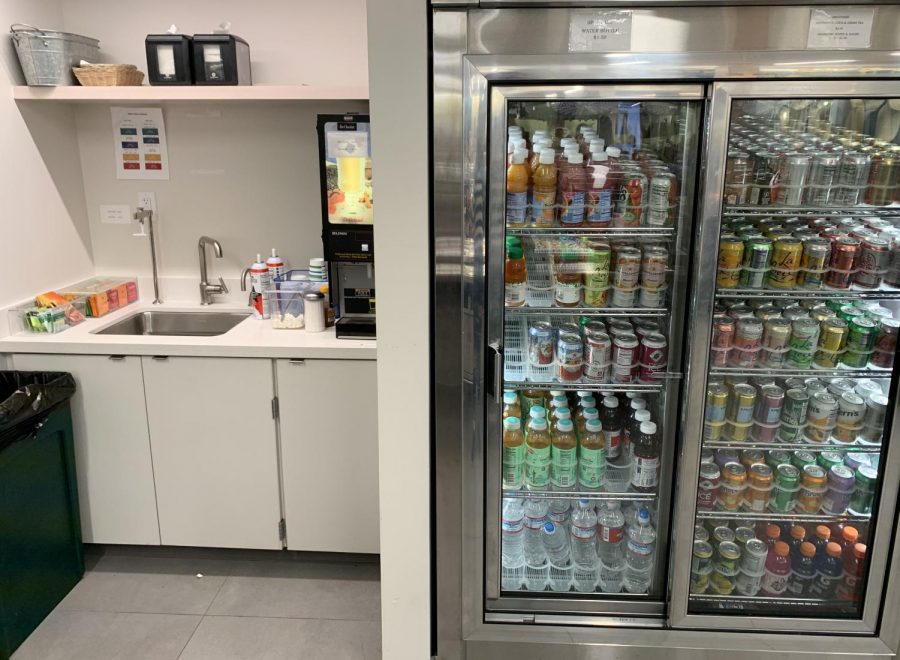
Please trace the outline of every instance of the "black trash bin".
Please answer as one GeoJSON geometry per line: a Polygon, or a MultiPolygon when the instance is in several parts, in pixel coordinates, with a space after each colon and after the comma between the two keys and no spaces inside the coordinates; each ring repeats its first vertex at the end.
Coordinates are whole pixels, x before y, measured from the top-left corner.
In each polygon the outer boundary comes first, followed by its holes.
{"type": "Polygon", "coordinates": [[[74,456],[73,436],[69,402],[75,391],[75,381],[68,373],[0,371],[0,659],[7,659],[83,576],[84,568],[74,456]]]}

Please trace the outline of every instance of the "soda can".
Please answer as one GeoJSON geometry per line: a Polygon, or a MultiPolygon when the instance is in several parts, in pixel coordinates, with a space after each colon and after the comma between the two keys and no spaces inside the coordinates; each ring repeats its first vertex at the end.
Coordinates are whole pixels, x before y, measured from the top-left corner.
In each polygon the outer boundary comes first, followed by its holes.
{"type": "Polygon", "coordinates": [[[725,420],[729,395],[728,388],[724,385],[720,383],[710,383],[707,389],[705,411],[704,417],[706,421],[715,422],[720,422],[725,420]]]}
{"type": "Polygon", "coordinates": [[[638,303],[640,307],[657,309],[665,307],[666,293],[666,287],[656,289],[648,288],[642,285],[639,290],[638,303]]]}
{"type": "Polygon", "coordinates": [[[737,384],[732,389],[728,404],[727,417],[730,420],[738,424],[743,424],[751,422],[756,404],[757,392],[753,386],[746,384],[737,384]]]}
{"type": "MultiPolygon", "coordinates": [[[[768,385],[761,388],[757,400],[754,412],[754,421],[764,425],[777,425],[781,418],[782,411],[785,397],[785,392],[783,388],[776,385],[768,385]]],[[[771,437],[764,439],[757,436],[757,441],[762,442],[768,442],[772,440],[775,434],[775,430],[773,427],[771,437]]]]}
{"type": "Polygon", "coordinates": [[[826,275],[825,282],[829,287],[845,289],[849,288],[860,251],[860,243],[857,239],[841,236],[833,241],[828,273],[826,275]]]}
{"type": "Polygon", "coordinates": [[[754,537],[747,540],[741,557],[741,570],[746,574],[753,576],[761,575],[764,571],[768,552],[768,546],[762,541],[754,537]]]}
{"type": "Polygon", "coordinates": [[[811,158],[808,154],[794,153],[788,153],[781,161],[781,166],[777,191],[777,204],[791,206],[800,206],[803,201],[803,193],[810,167],[811,158]]]}
{"type": "Polygon", "coordinates": [[[877,470],[873,467],[864,465],[858,468],[855,474],[855,489],[850,501],[848,509],[852,515],[869,515],[872,511],[878,476],[877,470]]]}
{"type": "Polygon", "coordinates": [[[843,320],[849,324],[853,319],[860,318],[865,318],[865,310],[850,304],[844,304],[837,310],[837,317],[843,320]]]}
{"type": "Polygon", "coordinates": [[[607,304],[609,287],[611,256],[611,249],[608,243],[600,241],[590,241],[587,245],[587,254],[586,265],[587,271],[584,276],[584,288],[583,293],[585,305],[589,307],[603,307],[607,304]]]}
{"type": "Polygon", "coordinates": [[[879,287],[888,268],[890,260],[889,242],[883,238],[871,237],[862,242],[858,261],[856,265],[857,269],[853,281],[857,286],[865,288],[875,288],[879,287]]]}
{"type": "Polygon", "coordinates": [[[638,289],[634,288],[629,289],[625,289],[613,286],[610,302],[613,307],[622,308],[631,308],[635,306],[635,302],[636,294],[638,289]]]}
{"type": "Polygon", "coordinates": [[[782,309],[782,316],[786,319],[792,321],[799,319],[805,319],[809,318],[809,312],[801,306],[797,304],[792,304],[782,309]]]}
{"type": "Polygon", "coordinates": [[[841,159],[837,177],[837,183],[831,203],[832,206],[856,206],[861,200],[862,194],[867,186],[871,161],[871,157],[867,154],[848,150],[843,153],[841,159]]]}
{"type": "Polygon", "coordinates": [[[900,287],[900,240],[895,236],[892,243],[891,252],[889,263],[888,271],[885,275],[884,280],[886,284],[895,287],[900,287]]]}
{"type": "Polygon", "coordinates": [[[637,287],[640,275],[642,258],[641,251],[637,248],[628,246],[624,246],[619,248],[616,255],[615,264],[613,272],[613,286],[620,289],[631,290],[637,287]]]}
{"type": "Polygon", "coordinates": [[[786,362],[791,368],[800,369],[809,369],[812,364],[814,353],[818,343],[820,328],[819,323],[810,318],[801,318],[792,321],[791,336],[789,342],[789,350],[786,356],[786,362]]]}
{"type": "Polygon", "coordinates": [[[678,200],[677,179],[674,174],[667,172],[659,172],[650,179],[649,188],[649,206],[646,226],[661,227],[673,226],[674,222],[674,213],[678,200]]]}
{"type": "Polygon", "coordinates": [[[820,289],[823,285],[831,253],[831,244],[829,240],[818,238],[811,238],[803,242],[803,249],[797,283],[803,289],[820,289]]]}
{"type": "Polygon", "coordinates": [[[781,424],[778,430],[778,439],[788,443],[799,441],[801,432],[806,422],[807,410],[810,396],[805,389],[797,388],[791,388],[786,390],[781,416],[781,424]]]}
{"type": "Polygon", "coordinates": [[[698,509],[710,510],[714,509],[718,494],[720,478],[720,468],[714,463],[701,463],[700,468],[697,502],[698,509]]]}
{"type": "Polygon", "coordinates": [[[798,239],[786,237],[774,240],[772,253],[771,266],[768,272],[766,281],[769,286],[781,289],[790,289],[796,285],[803,249],[802,242],[798,239]]]}
{"type": "Polygon", "coordinates": [[[790,464],[790,456],[785,450],[769,450],[766,454],[766,464],[775,471],[777,477],[777,467],[782,464],[790,464]]]}
{"type": "MultiPolygon", "coordinates": [[[[738,511],[743,500],[743,492],[746,486],[747,476],[746,468],[742,464],[735,462],[728,462],[721,471],[718,502],[719,508],[725,511],[738,511]]],[[[719,545],[724,543],[728,543],[728,541],[721,541],[719,545]]],[[[731,533],[733,539],[733,533],[730,529],[726,528],[731,533]]]]}
{"type": "Polygon", "coordinates": [[[836,378],[831,380],[830,380],[827,386],[827,391],[835,396],[839,398],[842,394],[855,391],[856,383],[854,379],[846,378],[836,378]]]}
{"type": "Polygon", "coordinates": [[[897,347],[898,330],[900,330],[900,321],[891,318],[882,321],[876,338],[875,347],[870,359],[872,364],[880,368],[889,369],[893,368],[894,361],[894,357],[897,347]]]}
{"type": "Polygon", "coordinates": [[[900,160],[897,155],[885,153],[872,158],[869,180],[865,195],[865,203],[875,206],[889,206],[897,196],[898,179],[900,179],[900,160]]]}
{"type": "Polygon", "coordinates": [[[667,269],[669,259],[668,250],[663,246],[646,246],[642,256],[640,280],[642,287],[649,289],[659,289],[666,286],[667,269]]]}
{"type": "Polygon", "coordinates": [[[632,383],[636,379],[640,344],[635,333],[615,335],[612,340],[612,381],[618,383],[632,383]]]}
{"type": "Polygon", "coordinates": [[[800,475],[800,470],[794,465],[786,463],[781,463],[774,470],[775,475],[772,493],[769,503],[769,509],[776,513],[789,513],[794,509],[796,493],[799,489],[800,475]]]}
{"type": "Polygon", "coordinates": [[[826,152],[813,153],[804,199],[807,205],[820,207],[830,204],[840,162],[839,156],[826,152]]]}
{"type": "Polygon", "coordinates": [[[583,345],[581,335],[563,330],[559,335],[557,341],[557,379],[562,382],[576,382],[582,377],[583,357],[583,345]]]}
{"type": "Polygon", "coordinates": [[[554,348],[555,332],[550,322],[538,321],[529,322],[528,333],[528,348],[529,364],[536,367],[545,367],[552,364],[554,360],[554,348]]]}
{"type": "MultiPolygon", "coordinates": [[[[738,150],[729,150],[727,156],[725,174],[725,180],[726,184],[737,184],[742,185],[750,183],[752,176],[751,164],[749,155],[738,150]]],[[[746,201],[726,201],[725,204],[742,204],[746,201]]]]}
{"type": "Polygon", "coordinates": [[[790,321],[782,318],[772,318],[764,321],[764,331],[762,344],[763,350],[762,360],[766,367],[779,368],[783,366],[786,352],[788,348],[792,325],[790,321]]]}
{"type": "Polygon", "coordinates": [[[817,392],[811,396],[807,411],[805,437],[809,442],[818,443],[823,443],[828,440],[836,424],[838,409],[838,403],[836,398],[828,392],[817,392]]]}
{"type": "Polygon", "coordinates": [[[878,326],[876,322],[864,317],[855,317],[849,323],[849,331],[845,351],[842,356],[842,363],[846,366],[853,368],[865,368],[868,363],[869,357],[873,354],[878,333],[878,326]]]}
{"type": "Polygon", "coordinates": [[[761,513],[765,511],[773,484],[773,472],[771,468],[764,463],[755,463],[748,468],[748,487],[745,491],[744,505],[749,510],[755,513],[761,513]]]}
{"type": "Polygon", "coordinates": [[[613,338],[621,334],[630,334],[634,333],[634,327],[631,322],[623,318],[613,318],[608,321],[609,334],[613,338]]]}
{"type": "Polygon", "coordinates": [[[762,345],[762,339],[764,326],[762,321],[752,316],[748,318],[741,318],[735,322],[735,336],[732,349],[729,358],[729,362],[733,367],[751,368],[756,365],[762,345]]]}
{"type": "Polygon", "coordinates": [[[824,451],[819,453],[817,459],[817,464],[827,471],[829,471],[834,465],[843,465],[843,457],[838,451],[824,451]]]}
{"type": "Polygon", "coordinates": [[[735,236],[722,236],[720,239],[719,248],[717,278],[717,287],[722,288],[736,288],[740,282],[742,259],[743,261],[744,241],[735,236]]]}
{"type": "Polygon", "coordinates": [[[660,324],[652,320],[641,318],[637,318],[634,323],[634,332],[638,337],[640,339],[647,334],[660,332],[660,324]]]}
{"type": "Polygon", "coordinates": [[[842,355],[849,333],[848,322],[838,318],[826,318],[820,325],[820,334],[817,349],[814,358],[815,366],[827,369],[838,369],[842,355]]]}
{"type": "Polygon", "coordinates": [[[648,192],[648,179],[639,169],[635,171],[627,170],[623,172],[622,181],[615,195],[614,202],[615,225],[619,227],[640,227],[642,223],[644,210],[647,206],[648,192]]]}
{"type": "Polygon", "coordinates": [[[887,397],[881,394],[873,394],[867,400],[867,404],[862,433],[862,438],[869,442],[877,442],[881,441],[884,429],[889,401],[887,397]]]}
{"type": "Polygon", "coordinates": [[[585,379],[594,382],[604,382],[609,381],[611,358],[612,343],[607,333],[601,329],[591,328],[589,324],[585,329],[583,375],[585,379]]]}
{"type": "Polygon", "coordinates": [[[645,383],[655,383],[659,381],[654,374],[666,372],[668,360],[667,343],[666,337],[659,333],[652,333],[643,337],[640,341],[638,381],[645,383]]]}
{"type": "Polygon", "coordinates": [[[740,275],[740,286],[747,288],[763,288],[769,267],[773,249],[772,241],[764,237],[755,237],[747,240],[744,244],[741,270],[740,275]]]}
{"type": "Polygon", "coordinates": [[[779,154],[770,152],[766,150],[761,150],[754,153],[752,162],[753,172],[753,181],[750,188],[748,203],[757,206],[768,206],[774,202],[773,185],[777,178],[779,158],[779,154]]]}

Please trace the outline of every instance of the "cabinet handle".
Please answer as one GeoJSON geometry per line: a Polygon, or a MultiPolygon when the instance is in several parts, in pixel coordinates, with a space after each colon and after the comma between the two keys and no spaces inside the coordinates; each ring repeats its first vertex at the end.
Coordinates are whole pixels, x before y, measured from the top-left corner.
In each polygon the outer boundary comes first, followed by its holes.
{"type": "Polygon", "coordinates": [[[293,365],[304,365],[306,361],[305,359],[289,359],[288,362],[293,365]]]}
{"type": "Polygon", "coordinates": [[[112,361],[124,361],[126,356],[122,355],[111,355],[107,357],[109,358],[108,359],[112,361]]]}
{"type": "Polygon", "coordinates": [[[166,361],[170,358],[167,356],[163,356],[155,355],[157,356],[152,356],[153,361],[166,361]]]}

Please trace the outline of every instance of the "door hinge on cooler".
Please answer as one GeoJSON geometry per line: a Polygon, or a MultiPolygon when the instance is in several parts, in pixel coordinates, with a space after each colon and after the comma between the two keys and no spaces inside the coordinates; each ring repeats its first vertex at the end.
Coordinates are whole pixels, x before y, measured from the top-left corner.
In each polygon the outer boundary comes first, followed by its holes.
{"type": "Polygon", "coordinates": [[[282,542],[286,541],[286,522],[284,518],[281,518],[278,524],[279,541],[280,539],[282,542]]]}
{"type": "Polygon", "coordinates": [[[279,419],[280,411],[279,397],[273,397],[271,402],[272,414],[273,419],[279,419]]]}

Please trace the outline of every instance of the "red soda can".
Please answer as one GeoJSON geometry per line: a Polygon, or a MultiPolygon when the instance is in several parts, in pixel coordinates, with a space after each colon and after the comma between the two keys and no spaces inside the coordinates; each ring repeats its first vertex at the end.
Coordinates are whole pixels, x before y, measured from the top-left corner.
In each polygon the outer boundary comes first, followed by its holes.
{"type": "Polygon", "coordinates": [[[870,358],[871,364],[881,368],[892,368],[897,345],[898,331],[900,328],[900,321],[893,319],[884,319],[881,324],[875,343],[875,348],[870,358]]]}
{"type": "Polygon", "coordinates": [[[833,240],[829,270],[824,281],[829,287],[845,289],[849,288],[853,273],[860,251],[860,242],[853,238],[841,236],[833,240]]]}
{"type": "Polygon", "coordinates": [[[711,366],[718,367],[724,367],[728,365],[730,351],[733,345],[736,328],[734,319],[724,315],[714,317],[710,356],[711,366]]]}
{"type": "Polygon", "coordinates": [[[697,499],[697,508],[704,510],[713,510],[716,504],[719,487],[720,477],[720,469],[715,463],[709,462],[700,463],[699,485],[697,499]]]}
{"type": "Polygon", "coordinates": [[[660,333],[649,333],[640,339],[639,367],[638,380],[645,383],[654,383],[658,381],[654,374],[666,371],[668,358],[667,349],[667,339],[660,333]]]}
{"type": "Polygon", "coordinates": [[[623,333],[613,336],[612,342],[612,381],[618,383],[633,383],[637,377],[640,343],[635,334],[631,333],[623,333]]]}

